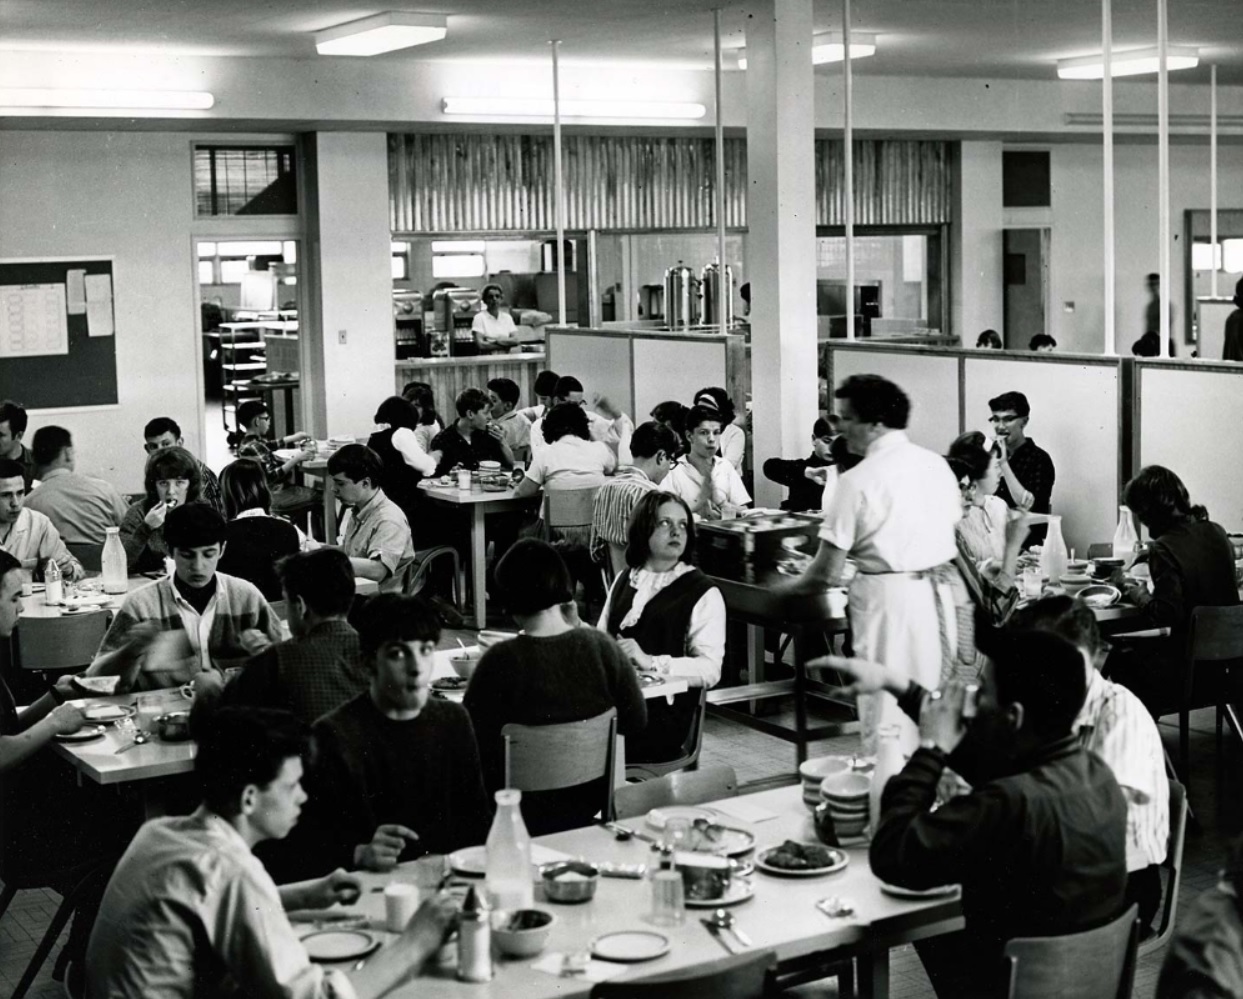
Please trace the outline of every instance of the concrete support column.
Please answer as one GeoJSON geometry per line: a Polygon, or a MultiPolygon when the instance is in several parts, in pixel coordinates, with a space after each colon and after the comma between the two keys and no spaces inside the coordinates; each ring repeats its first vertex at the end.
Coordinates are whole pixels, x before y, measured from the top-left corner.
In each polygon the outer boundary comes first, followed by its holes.
{"type": "MultiPolygon", "coordinates": [[[[990,328],[1002,331],[1004,319],[1002,150],[1001,143],[990,141],[972,142],[964,141],[959,144],[959,153],[953,174],[951,242],[951,332],[959,336],[963,346],[972,347],[980,331],[990,328]]],[[[1026,344],[1006,343],[1011,349],[1026,349],[1026,344]]]]}
{"type": "Polygon", "coordinates": [[[308,233],[304,274],[308,284],[304,299],[306,314],[300,324],[304,415],[316,436],[369,433],[378,401],[393,393],[395,381],[395,341],[392,316],[391,241],[386,134],[381,133],[325,132],[307,136],[304,141],[305,182],[303,189],[308,233]]]}
{"type": "MultiPolygon", "coordinates": [[[[761,0],[746,9],[748,201],[748,274],[751,285],[753,451],[757,467],[767,457],[804,455],[808,449],[808,436],[817,413],[818,375],[816,290],[814,142],[814,77],[811,53],[813,31],[812,0],[761,0]]],[[[755,479],[756,505],[777,507],[783,490],[757,472],[755,479]]]]}

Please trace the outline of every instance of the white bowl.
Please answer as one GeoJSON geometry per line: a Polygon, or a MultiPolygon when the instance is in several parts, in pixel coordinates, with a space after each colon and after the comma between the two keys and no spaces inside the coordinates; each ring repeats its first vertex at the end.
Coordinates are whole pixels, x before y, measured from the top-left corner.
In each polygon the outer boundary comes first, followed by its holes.
{"type": "Polygon", "coordinates": [[[826,801],[842,803],[848,805],[866,799],[870,793],[872,781],[869,775],[851,772],[838,774],[827,777],[821,784],[820,794],[826,801]]]}

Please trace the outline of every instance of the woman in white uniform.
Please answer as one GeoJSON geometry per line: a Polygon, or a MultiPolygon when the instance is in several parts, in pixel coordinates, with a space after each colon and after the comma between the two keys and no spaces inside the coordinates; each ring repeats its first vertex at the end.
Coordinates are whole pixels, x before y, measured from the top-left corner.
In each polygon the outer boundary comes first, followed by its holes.
{"type": "Polygon", "coordinates": [[[501,312],[501,306],[504,300],[504,291],[499,285],[490,284],[484,287],[481,296],[485,308],[476,314],[472,322],[472,331],[476,345],[481,353],[507,349],[516,343],[516,326],[509,311],[501,312]]]}

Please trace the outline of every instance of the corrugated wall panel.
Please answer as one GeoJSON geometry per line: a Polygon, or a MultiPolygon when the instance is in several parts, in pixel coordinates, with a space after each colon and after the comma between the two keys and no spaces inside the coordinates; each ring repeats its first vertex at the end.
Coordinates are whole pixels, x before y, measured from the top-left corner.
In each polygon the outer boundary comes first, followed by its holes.
{"type": "MultiPolygon", "coordinates": [[[[395,232],[546,231],[556,228],[552,137],[547,135],[397,134],[389,136],[391,223],[395,232]]],[[[567,228],[573,230],[701,230],[715,227],[715,143],[707,137],[563,136],[567,228]]],[[[950,221],[950,155],[948,143],[932,141],[872,140],[855,144],[856,222],[861,225],[936,224],[950,221]]],[[[843,146],[839,140],[816,140],[817,225],[842,225],[843,146]]],[[[725,139],[726,226],[746,226],[747,161],[745,139],[725,139]]]]}

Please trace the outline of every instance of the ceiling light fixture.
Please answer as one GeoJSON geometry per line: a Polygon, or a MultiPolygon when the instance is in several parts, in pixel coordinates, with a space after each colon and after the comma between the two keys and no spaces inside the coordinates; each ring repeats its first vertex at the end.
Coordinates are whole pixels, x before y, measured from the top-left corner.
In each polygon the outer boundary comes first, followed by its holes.
{"type": "Polygon", "coordinates": [[[0,87],[0,109],[109,109],[140,110],[207,110],[214,106],[214,96],[210,93],[155,90],[23,88],[11,87],[0,87]]]}
{"type": "Polygon", "coordinates": [[[313,33],[316,47],[320,55],[369,56],[441,40],[447,36],[447,17],[440,15],[401,11],[389,11],[313,33]]]}
{"type": "MultiPolygon", "coordinates": [[[[1154,47],[1142,49],[1111,53],[1111,77],[1117,77],[1149,74],[1159,72],[1158,50],[1154,47]]],[[[1101,80],[1104,74],[1103,55],[1098,54],[1059,60],[1057,70],[1059,78],[1071,80],[1101,80]]],[[[1195,68],[1199,63],[1198,48],[1169,46],[1167,50],[1166,67],[1168,71],[1195,68]]]]}
{"type": "MultiPolygon", "coordinates": [[[[634,100],[598,100],[568,99],[560,101],[560,112],[563,117],[627,118],[634,119],[689,120],[703,118],[707,108],[701,103],[634,100]]],[[[447,115],[544,117],[552,118],[554,114],[554,101],[550,98],[519,98],[455,97],[443,99],[442,110],[447,115]]]]}
{"type": "MultiPolygon", "coordinates": [[[[844,33],[835,30],[823,35],[813,36],[812,61],[814,65],[819,65],[844,61],[845,55],[844,33]]],[[[874,55],[877,47],[875,34],[852,31],[851,44],[851,61],[874,55]]],[[[744,49],[738,49],[738,68],[744,70],[748,67],[744,49]]]]}

